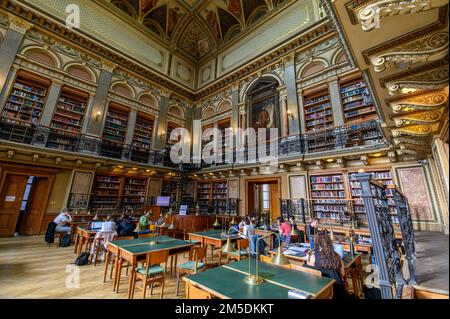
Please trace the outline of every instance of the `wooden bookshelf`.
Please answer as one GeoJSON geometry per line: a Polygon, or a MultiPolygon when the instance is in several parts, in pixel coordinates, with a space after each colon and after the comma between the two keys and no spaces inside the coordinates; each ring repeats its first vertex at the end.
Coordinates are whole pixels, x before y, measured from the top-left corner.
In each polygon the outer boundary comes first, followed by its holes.
{"type": "Polygon", "coordinates": [[[305,118],[305,122],[306,132],[310,132],[314,131],[321,130],[328,128],[333,127],[334,123],[333,116],[332,106],[329,93],[327,88],[303,96],[304,102],[305,118]]]}
{"type": "Polygon", "coordinates": [[[108,109],[107,115],[103,131],[103,143],[101,153],[102,156],[117,158],[121,158],[127,130],[129,113],[129,110],[124,109],[110,105],[108,109]]]}
{"type": "Polygon", "coordinates": [[[38,125],[45,105],[49,86],[50,84],[43,81],[41,82],[24,75],[18,75],[16,78],[2,113],[3,121],[12,124],[20,124],[29,127],[38,125]]]}
{"type": "Polygon", "coordinates": [[[138,114],[134,131],[133,142],[132,140],[133,151],[131,155],[131,160],[137,162],[143,163],[147,163],[152,142],[154,123],[154,119],[146,116],[142,114],[138,114]]]}
{"type": "Polygon", "coordinates": [[[73,150],[76,145],[76,142],[81,130],[89,97],[89,95],[81,92],[77,92],[67,88],[63,88],[57,103],[51,124],[52,132],[49,136],[47,143],[47,146],[64,150],[73,150]]]}
{"type": "Polygon", "coordinates": [[[140,212],[144,209],[147,193],[147,179],[145,179],[126,177],[125,180],[122,196],[122,209],[127,210],[131,210],[136,213],[136,212],[140,212]]]}
{"type": "Polygon", "coordinates": [[[97,174],[95,177],[92,193],[93,197],[91,203],[91,209],[96,212],[103,212],[101,211],[113,212],[119,209],[120,200],[120,196],[123,185],[124,180],[120,176],[116,176],[104,175],[97,174]]]}
{"type": "Polygon", "coordinates": [[[350,221],[350,216],[348,216],[349,205],[346,199],[346,194],[343,174],[339,173],[334,174],[310,176],[311,198],[311,213],[315,216],[320,219],[322,224],[339,225],[342,223],[350,221]]]}
{"type": "Polygon", "coordinates": [[[210,182],[199,182],[197,185],[197,195],[196,199],[200,209],[201,214],[202,213],[208,213],[210,212],[210,208],[212,191],[212,183],[210,182]]]}
{"type": "MultiPolygon", "coordinates": [[[[368,227],[368,222],[365,207],[363,200],[361,196],[361,188],[360,184],[356,179],[357,173],[349,173],[349,178],[351,194],[351,198],[353,199],[353,209],[355,216],[356,222],[357,220],[359,226],[368,227]]],[[[388,187],[394,185],[392,178],[391,172],[388,170],[382,170],[378,171],[367,172],[372,174],[373,178],[388,187]]],[[[388,188],[386,190],[386,194],[388,198],[390,210],[393,217],[393,222],[398,223],[396,215],[395,203],[393,197],[392,189],[388,188]]]]}
{"type": "Polygon", "coordinates": [[[228,195],[228,186],[227,181],[221,181],[217,182],[212,183],[212,202],[214,206],[214,209],[217,209],[217,214],[222,214],[226,212],[227,199],[228,195]]]}
{"type": "Polygon", "coordinates": [[[364,82],[361,77],[341,84],[340,87],[340,92],[344,114],[345,122],[348,123],[365,121],[372,120],[377,118],[376,110],[372,99],[365,82],[364,82]]]}

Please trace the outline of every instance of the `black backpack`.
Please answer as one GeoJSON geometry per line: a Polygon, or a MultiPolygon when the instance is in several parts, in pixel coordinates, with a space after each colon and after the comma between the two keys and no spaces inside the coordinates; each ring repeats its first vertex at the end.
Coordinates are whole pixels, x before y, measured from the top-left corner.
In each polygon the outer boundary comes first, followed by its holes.
{"type": "Polygon", "coordinates": [[[89,263],[89,261],[90,253],[86,252],[82,252],[77,258],[74,263],[75,265],[80,266],[88,265],[89,263]]]}
{"type": "Polygon", "coordinates": [[[69,247],[71,244],[71,238],[70,234],[66,234],[61,240],[59,244],[59,247],[69,247]]]}

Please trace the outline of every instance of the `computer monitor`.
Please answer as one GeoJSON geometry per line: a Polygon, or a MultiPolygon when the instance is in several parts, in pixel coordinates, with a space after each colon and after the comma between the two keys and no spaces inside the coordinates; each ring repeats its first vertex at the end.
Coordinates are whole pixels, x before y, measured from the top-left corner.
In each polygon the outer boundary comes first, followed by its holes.
{"type": "Polygon", "coordinates": [[[157,196],[156,206],[163,207],[169,207],[170,205],[170,197],[168,196],[159,196],[158,198],[157,196]]]}

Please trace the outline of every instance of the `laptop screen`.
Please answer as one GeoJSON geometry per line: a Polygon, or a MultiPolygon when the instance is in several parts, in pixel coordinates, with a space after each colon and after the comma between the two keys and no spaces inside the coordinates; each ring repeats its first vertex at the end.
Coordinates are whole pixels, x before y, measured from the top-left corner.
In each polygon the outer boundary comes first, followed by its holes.
{"type": "Polygon", "coordinates": [[[98,221],[94,221],[93,223],[92,221],[91,228],[92,229],[101,229],[102,227],[102,223],[104,222],[98,221]]]}

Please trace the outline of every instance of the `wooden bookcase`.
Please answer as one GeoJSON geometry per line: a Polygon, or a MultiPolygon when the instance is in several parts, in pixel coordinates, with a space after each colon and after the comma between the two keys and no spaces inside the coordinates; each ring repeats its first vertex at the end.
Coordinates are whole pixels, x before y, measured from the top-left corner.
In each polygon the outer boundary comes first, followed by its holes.
{"type": "Polygon", "coordinates": [[[102,156],[117,158],[121,158],[127,130],[129,114],[129,110],[125,109],[115,106],[110,105],[107,112],[107,115],[103,131],[103,143],[101,153],[102,156]]]}
{"type": "Polygon", "coordinates": [[[134,212],[142,211],[145,207],[147,192],[147,179],[145,179],[134,177],[125,177],[125,181],[122,196],[122,209],[127,210],[131,210],[134,212]]]}
{"type": "Polygon", "coordinates": [[[5,105],[2,115],[3,121],[12,124],[19,124],[31,127],[32,125],[36,126],[38,125],[46,102],[48,90],[50,83],[38,81],[37,79],[26,77],[23,75],[18,75],[16,78],[5,105]]]}
{"type": "Polygon", "coordinates": [[[95,177],[92,192],[91,209],[95,212],[114,212],[120,209],[127,210],[131,210],[135,213],[142,212],[145,207],[146,203],[148,184],[148,178],[142,177],[100,174],[96,174],[95,177]]]}
{"type": "Polygon", "coordinates": [[[310,208],[312,215],[320,219],[322,223],[332,225],[340,225],[341,223],[350,221],[350,216],[348,216],[349,208],[348,202],[346,199],[346,194],[344,176],[342,173],[335,173],[327,175],[318,175],[310,176],[311,199],[310,208]]]}
{"type": "Polygon", "coordinates": [[[124,180],[120,176],[116,176],[104,175],[96,174],[92,191],[93,198],[91,204],[91,209],[96,212],[109,211],[113,212],[119,209],[120,200],[120,196],[123,185],[124,180]]]}
{"type": "Polygon", "coordinates": [[[57,103],[51,124],[52,132],[49,136],[47,143],[47,146],[64,150],[73,150],[76,144],[77,139],[81,131],[82,126],[89,97],[89,95],[83,92],[79,92],[65,87],[62,90],[57,103]]]}
{"type": "Polygon", "coordinates": [[[345,120],[346,123],[359,122],[371,120],[376,119],[377,116],[375,107],[365,82],[364,82],[361,77],[340,84],[340,92],[343,108],[345,120]]]}
{"type": "Polygon", "coordinates": [[[154,119],[139,113],[136,120],[136,124],[134,130],[134,134],[132,143],[133,149],[131,156],[131,160],[137,162],[144,163],[148,163],[149,154],[151,147],[153,135],[154,119]]]}
{"type": "Polygon", "coordinates": [[[332,107],[329,93],[327,88],[322,89],[322,90],[307,94],[303,95],[304,102],[305,120],[305,124],[306,132],[310,132],[314,131],[321,130],[328,128],[333,127],[334,124],[332,107]]]}
{"type": "MultiPolygon", "coordinates": [[[[356,179],[357,173],[349,173],[349,182],[351,193],[351,197],[353,200],[353,211],[355,215],[355,218],[359,226],[368,227],[368,222],[365,209],[363,200],[361,196],[361,190],[360,183],[356,179]]],[[[388,187],[395,185],[390,170],[381,170],[377,171],[371,171],[367,173],[373,174],[373,178],[388,187]]],[[[387,188],[386,192],[389,202],[389,206],[391,211],[391,215],[394,217],[393,222],[398,224],[398,220],[396,218],[396,214],[395,203],[393,197],[392,189],[387,188]]]]}
{"type": "Polygon", "coordinates": [[[197,203],[199,206],[201,214],[202,213],[208,213],[210,210],[210,203],[212,188],[212,183],[208,182],[199,182],[197,185],[197,203]]]}
{"type": "Polygon", "coordinates": [[[217,209],[217,213],[220,214],[224,214],[226,211],[227,200],[228,194],[228,186],[227,181],[222,181],[218,182],[214,182],[212,185],[212,202],[214,206],[214,209],[218,208],[217,209]]]}

